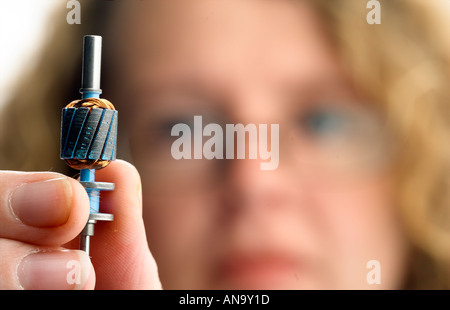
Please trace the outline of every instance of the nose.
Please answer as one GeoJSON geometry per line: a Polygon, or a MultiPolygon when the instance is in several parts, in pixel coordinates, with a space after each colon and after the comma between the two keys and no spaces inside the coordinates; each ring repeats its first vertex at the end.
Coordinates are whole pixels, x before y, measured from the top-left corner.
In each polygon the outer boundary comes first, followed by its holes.
{"type": "Polygon", "coordinates": [[[297,223],[296,193],[293,189],[293,184],[287,180],[285,173],[281,170],[260,170],[260,159],[235,159],[228,161],[224,177],[225,184],[222,188],[222,198],[216,213],[217,217],[215,223],[219,233],[223,233],[224,246],[226,245],[234,248],[247,250],[257,248],[262,245],[274,242],[290,235],[295,227],[293,223],[297,223]]]}
{"type": "MultiPolygon", "coordinates": [[[[227,159],[223,176],[223,191],[224,217],[230,219],[262,216],[266,216],[275,210],[286,209],[293,204],[295,193],[293,182],[289,181],[289,171],[286,171],[281,161],[280,147],[281,129],[279,123],[281,117],[278,111],[274,108],[275,104],[267,98],[271,96],[262,96],[260,92],[255,91],[236,98],[232,115],[235,124],[254,125],[257,129],[256,137],[252,137],[247,132],[244,139],[234,139],[234,159],[227,159]],[[257,152],[257,157],[250,158],[250,148],[257,152]],[[245,149],[245,157],[237,156],[239,150],[245,149]],[[273,164],[276,160],[276,165],[272,165],[272,169],[263,169],[269,164],[273,164]]],[[[230,137],[227,134],[227,145],[230,137]]]]}
{"type": "Polygon", "coordinates": [[[239,215],[252,216],[272,210],[280,209],[289,204],[289,200],[292,195],[290,185],[284,173],[281,169],[269,170],[261,170],[261,163],[266,161],[260,158],[256,159],[247,159],[239,159],[229,160],[225,169],[224,177],[225,187],[224,185],[223,200],[228,216],[235,216],[239,215]]]}

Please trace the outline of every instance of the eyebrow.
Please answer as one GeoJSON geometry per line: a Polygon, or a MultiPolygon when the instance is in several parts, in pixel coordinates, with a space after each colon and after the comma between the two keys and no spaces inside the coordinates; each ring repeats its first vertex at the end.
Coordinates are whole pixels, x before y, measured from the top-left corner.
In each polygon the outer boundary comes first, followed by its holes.
{"type": "MultiPolygon", "coordinates": [[[[139,104],[147,104],[151,101],[165,100],[172,96],[175,98],[178,96],[187,102],[191,99],[195,99],[190,102],[189,107],[205,108],[210,105],[203,103],[214,101],[228,102],[230,98],[227,98],[227,85],[223,85],[219,82],[213,83],[205,76],[193,74],[186,74],[181,76],[177,76],[173,78],[159,79],[159,77],[146,83],[142,82],[135,86],[132,95],[139,104]]],[[[357,93],[350,82],[343,76],[336,74],[325,74],[315,73],[301,77],[289,76],[283,80],[279,80],[279,86],[273,89],[289,101],[292,100],[308,103],[308,100],[333,99],[336,97],[346,101],[359,101],[357,93]]]]}
{"type": "MultiPolygon", "coordinates": [[[[197,78],[176,78],[178,79],[166,81],[162,80],[162,81],[155,80],[135,86],[132,91],[133,97],[144,103],[154,100],[154,101],[164,99],[181,97],[191,99],[212,99],[216,100],[221,97],[223,97],[224,92],[220,89],[224,87],[213,86],[209,83],[197,78]]],[[[193,100],[191,103],[196,106],[204,106],[201,100],[193,100]]]]}
{"type": "Polygon", "coordinates": [[[287,101],[292,103],[313,104],[317,103],[317,101],[326,100],[346,101],[355,102],[362,101],[358,94],[349,82],[345,78],[341,78],[337,76],[317,75],[318,76],[313,76],[300,80],[292,79],[281,86],[279,90],[287,101]]]}

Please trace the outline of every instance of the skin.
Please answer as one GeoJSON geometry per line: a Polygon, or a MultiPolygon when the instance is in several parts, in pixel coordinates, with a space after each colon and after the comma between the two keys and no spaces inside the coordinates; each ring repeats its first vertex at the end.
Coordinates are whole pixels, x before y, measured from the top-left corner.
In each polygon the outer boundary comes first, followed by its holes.
{"type": "Polygon", "coordinates": [[[0,172],[0,253],[6,253],[0,264],[0,288],[17,289],[68,285],[60,279],[46,279],[34,266],[64,266],[58,271],[65,280],[65,262],[70,259],[79,261],[83,276],[76,288],[126,289],[145,288],[191,289],[242,288],[314,289],[319,288],[401,288],[406,265],[407,243],[396,215],[388,163],[382,155],[371,157],[374,141],[384,140],[373,115],[361,102],[329,44],[318,17],[304,4],[288,1],[195,0],[191,1],[144,1],[125,12],[118,32],[124,40],[113,50],[119,61],[116,70],[121,92],[114,96],[129,105],[121,110],[124,127],[129,129],[129,149],[136,167],[120,160],[97,172],[97,180],[117,183],[115,191],[102,193],[102,211],[115,214],[115,222],[97,223],[90,259],[75,250],[59,251],[76,248],[76,237],[83,227],[88,215],[88,197],[79,183],[56,173],[30,173],[0,172]],[[280,165],[273,171],[260,171],[260,160],[174,160],[170,154],[170,124],[179,120],[192,120],[193,115],[203,115],[205,122],[229,123],[280,124],[280,165]],[[331,144],[319,132],[307,130],[299,119],[318,107],[343,110],[365,125],[338,134],[331,144]],[[366,263],[377,259],[381,265],[381,285],[368,285],[366,263]],[[27,192],[34,197],[14,196],[15,188],[35,182],[41,184],[27,192]],[[43,188],[50,187],[55,196],[44,195],[43,188]],[[40,253],[35,265],[28,264],[40,253]],[[63,264],[51,264],[51,257],[63,264]],[[57,182],[41,182],[57,178],[57,182]]]}

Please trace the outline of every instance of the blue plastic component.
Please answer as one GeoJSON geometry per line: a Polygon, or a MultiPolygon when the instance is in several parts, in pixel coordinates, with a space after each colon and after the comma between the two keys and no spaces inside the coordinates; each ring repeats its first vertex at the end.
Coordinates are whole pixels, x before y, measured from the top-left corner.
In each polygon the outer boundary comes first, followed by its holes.
{"type": "MultiPolygon", "coordinates": [[[[100,191],[96,189],[92,189],[86,188],[86,190],[88,194],[90,202],[90,212],[91,214],[100,212],[99,211],[99,203],[100,191]]],[[[95,169],[84,169],[80,170],[80,181],[83,182],[95,182],[95,169]]]]}
{"type": "Polygon", "coordinates": [[[80,92],[82,95],[82,99],[95,98],[99,99],[102,92],[100,89],[100,91],[96,91],[88,90],[81,89],[80,92]]]}

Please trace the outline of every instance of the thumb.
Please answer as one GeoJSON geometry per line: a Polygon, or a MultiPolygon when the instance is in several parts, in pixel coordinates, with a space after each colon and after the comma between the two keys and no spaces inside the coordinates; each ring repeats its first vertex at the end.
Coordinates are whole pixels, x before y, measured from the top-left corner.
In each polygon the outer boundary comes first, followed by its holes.
{"type": "Polygon", "coordinates": [[[110,192],[102,191],[100,195],[100,213],[114,213],[114,222],[98,222],[95,226],[95,235],[91,237],[91,258],[96,274],[96,289],[161,289],[156,263],[149,250],[142,215],[142,188],[139,174],[134,166],[122,160],[116,160],[107,167],[96,172],[96,181],[115,183],[115,190],[110,192]]]}

